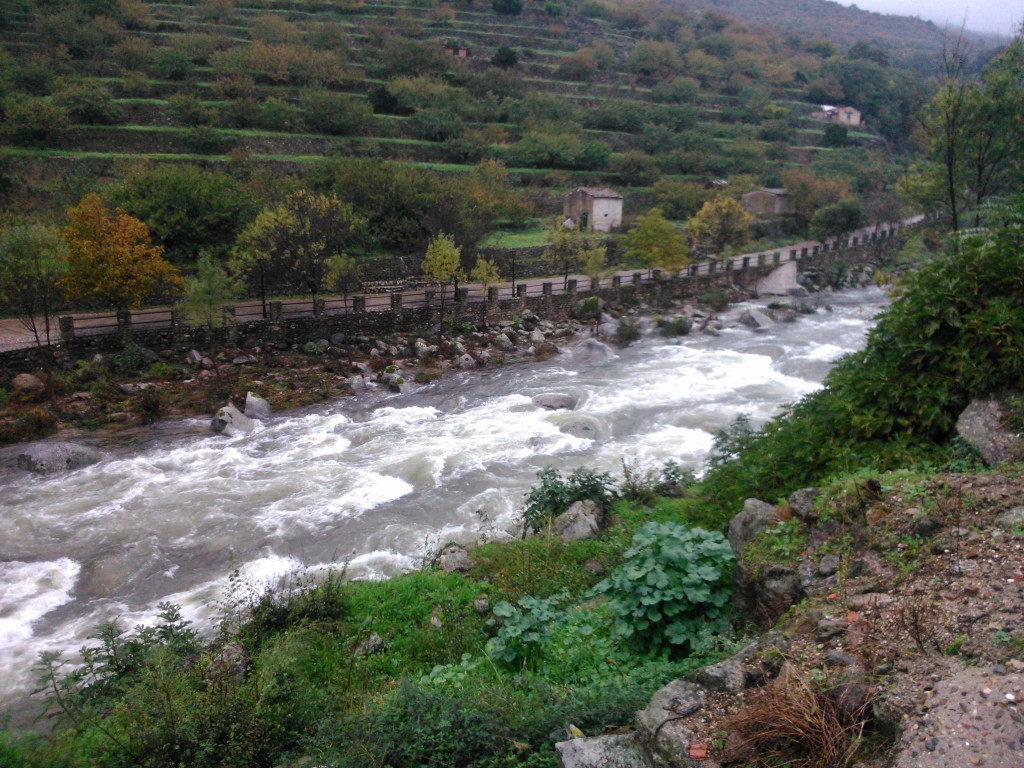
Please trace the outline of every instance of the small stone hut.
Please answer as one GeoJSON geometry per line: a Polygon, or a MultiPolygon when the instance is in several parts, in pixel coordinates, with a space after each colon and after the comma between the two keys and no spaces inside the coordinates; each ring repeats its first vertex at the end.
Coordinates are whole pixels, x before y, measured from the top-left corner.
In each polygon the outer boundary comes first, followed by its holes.
{"type": "Polygon", "coordinates": [[[566,220],[566,224],[584,231],[611,232],[622,226],[623,196],[610,189],[579,187],[565,194],[563,201],[563,215],[566,220]]]}
{"type": "Polygon", "coordinates": [[[745,210],[758,216],[783,216],[788,215],[792,212],[787,190],[780,188],[764,188],[746,193],[742,197],[742,204],[745,210]]]}

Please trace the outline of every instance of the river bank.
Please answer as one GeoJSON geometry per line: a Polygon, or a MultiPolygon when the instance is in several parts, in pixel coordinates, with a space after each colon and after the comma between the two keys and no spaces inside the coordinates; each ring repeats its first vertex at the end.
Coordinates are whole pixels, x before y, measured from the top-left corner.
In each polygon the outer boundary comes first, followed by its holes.
{"type": "Polygon", "coordinates": [[[732,309],[717,335],[663,336],[637,317],[643,338],[626,349],[586,339],[543,361],[450,371],[429,384],[397,383],[398,393],[378,381],[357,395],[274,415],[248,435],[213,435],[207,417],[169,422],[109,436],[109,454],[96,464],[65,475],[33,476],[12,467],[0,468],[1,516],[5,529],[0,601],[9,614],[2,638],[6,663],[0,677],[6,698],[28,687],[37,652],[78,647],[100,621],[118,618],[124,625],[153,621],[159,602],[176,602],[197,626],[214,625],[232,568],[241,567],[255,582],[272,581],[300,566],[320,567],[344,561],[351,579],[378,579],[415,568],[447,541],[507,540],[519,535],[523,498],[545,465],[567,472],[580,465],[618,474],[625,458],[646,469],[671,459],[690,471],[700,471],[714,434],[744,412],[759,424],[795,398],[814,390],[840,354],[858,347],[885,295],[879,290],[828,296],[832,308],[755,330],[737,322],[747,306],[732,309]],[[571,409],[549,410],[533,400],[554,394],[574,401],[571,409]]]}

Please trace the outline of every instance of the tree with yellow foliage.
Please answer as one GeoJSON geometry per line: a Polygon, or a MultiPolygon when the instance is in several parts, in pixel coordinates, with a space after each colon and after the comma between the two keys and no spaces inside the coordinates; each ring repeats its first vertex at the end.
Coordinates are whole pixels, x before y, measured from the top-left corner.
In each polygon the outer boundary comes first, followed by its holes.
{"type": "Polygon", "coordinates": [[[639,263],[651,270],[662,269],[672,273],[677,272],[688,263],[688,249],[684,233],[665,218],[660,208],[653,208],[646,214],[639,217],[634,227],[623,237],[624,255],[628,261],[639,263]]]}
{"type": "Polygon", "coordinates": [[[695,216],[689,220],[688,229],[699,244],[713,253],[720,254],[729,248],[739,248],[750,239],[749,229],[755,220],[754,216],[747,212],[739,201],[725,196],[719,196],[705,204],[695,216]]]}
{"type": "Polygon", "coordinates": [[[110,212],[97,194],[87,194],[77,206],[68,209],[69,223],[61,232],[68,245],[68,270],[61,282],[66,298],[73,303],[119,310],[138,308],[145,300],[170,300],[180,295],[184,287],[184,281],[176,269],[163,258],[163,247],[152,244],[149,231],[143,222],[119,209],[110,212]]]}

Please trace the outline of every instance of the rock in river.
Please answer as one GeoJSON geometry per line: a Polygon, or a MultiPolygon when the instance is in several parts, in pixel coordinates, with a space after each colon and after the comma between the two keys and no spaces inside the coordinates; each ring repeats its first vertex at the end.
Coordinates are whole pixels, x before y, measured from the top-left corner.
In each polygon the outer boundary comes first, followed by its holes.
{"type": "Polygon", "coordinates": [[[70,442],[40,442],[27,445],[17,458],[17,466],[24,470],[41,474],[78,469],[98,462],[103,457],[97,450],[70,442]]]}

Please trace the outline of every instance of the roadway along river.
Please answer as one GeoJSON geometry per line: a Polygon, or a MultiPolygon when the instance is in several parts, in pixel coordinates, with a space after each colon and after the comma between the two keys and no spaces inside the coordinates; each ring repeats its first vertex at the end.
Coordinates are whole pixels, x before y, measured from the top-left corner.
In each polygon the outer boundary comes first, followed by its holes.
{"type": "Polygon", "coordinates": [[[515,535],[523,499],[540,469],[549,464],[565,471],[582,465],[619,474],[623,457],[653,467],[670,458],[697,471],[712,443],[712,433],[744,412],[760,423],[784,405],[817,388],[836,357],[863,346],[865,334],[885,298],[880,291],[861,291],[826,297],[833,307],[757,333],[743,327],[728,328],[717,337],[694,335],[676,341],[650,335],[624,351],[579,346],[543,363],[459,373],[407,394],[374,393],[276,417],[246,437],[215,436],[197,419],[165,424],[140,437],[96,440],[110,455],[100,464],[69,474],[38,478],[11,467],[9,450],[0,473],[0,699],[23,713],[37,653],[50,649],[76,650],[99,621],[116,617],[129,626],[152,618],[158,601],[178,602],[196,623],[210,625],[235,565],[255,579],[272,579],[298,566],[347,561],[353,578],[378,578],[416,567],[443,542],[515,535]],[[532,395],[566,392],[580,401],[576,411],[548,411],[531,405],[532,395]]]}

